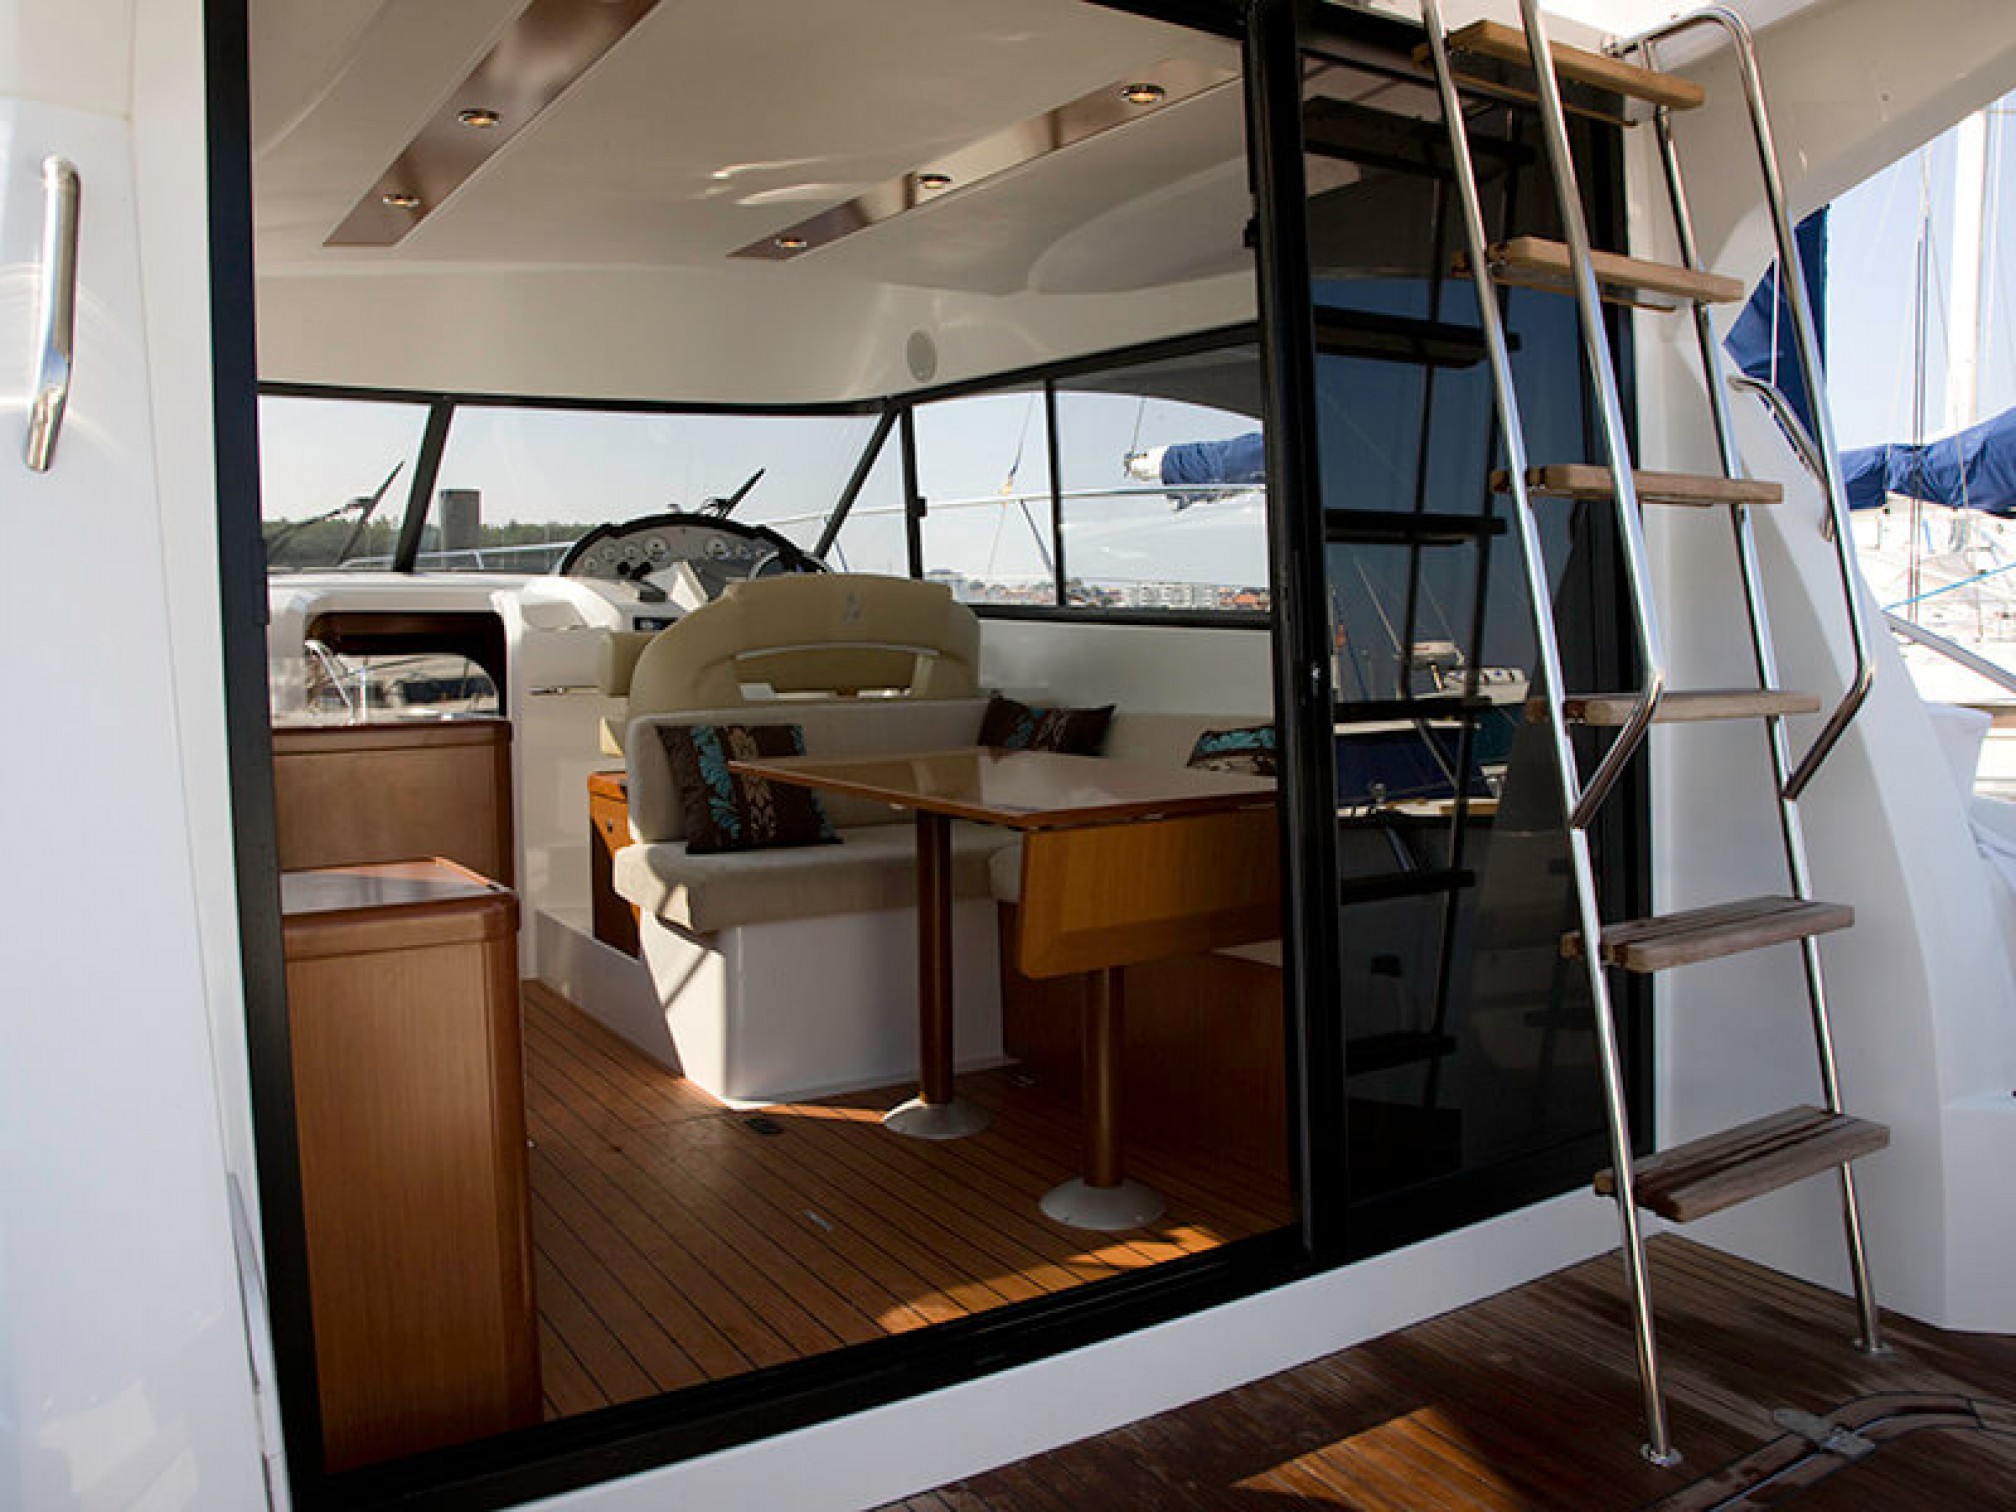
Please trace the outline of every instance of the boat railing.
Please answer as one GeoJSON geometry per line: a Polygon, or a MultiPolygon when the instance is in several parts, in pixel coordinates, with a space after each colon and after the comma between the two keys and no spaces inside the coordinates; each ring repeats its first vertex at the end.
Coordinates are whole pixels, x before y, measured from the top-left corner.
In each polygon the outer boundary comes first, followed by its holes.
{"type": "MultiPolygon", "coordinates": [[[[1779,427],[1807,472],[1825,488],[1826,472],[1816,445],[1784,391],[1770,382],[1742,373],[1730,374],[1727,382],[1732,389],[1756,395],[1766,403],[1779,427]]],[[[1834,534],[1833,515],[1829,513],[1822,515],[1822,537],[1831,540],[1834,534]]]]}
{"type": "Polygon", "coordinates": [[[1903,638],[1926,648],[1990,682],[2003,691],[2016,696],[2016,673],[1984,657],[1953,640],[1886,609],[1885,618],[1892,632],[1903,638]]]}

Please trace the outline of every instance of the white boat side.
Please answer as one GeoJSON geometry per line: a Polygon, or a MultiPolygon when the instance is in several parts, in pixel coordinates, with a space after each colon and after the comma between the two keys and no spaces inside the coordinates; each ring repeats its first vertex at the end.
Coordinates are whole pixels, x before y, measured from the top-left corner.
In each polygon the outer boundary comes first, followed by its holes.
{"type": "MultiPolygon", "coordinates": [[[[75,385],[56,467],[43,475],[22,468],[20,390],[8,385],[0,536],[14,562],[0,620],[0,658],[13,715],[3,764],[7,1010],[0,1014],[0,1501],[29,1511],[145,1507],[231,1509],[288,1505],[271,1397],[271,1339],[254,1271],[258,1229],[222,665],[228,637],[259,634],[219,613],[212,405],[204,8],[197,0],[0,0],[0,352],[31,349],[42,230],[41,160],[56,153],[76,163],[85,184],[75,385]]],[[[1876,697],[1808,803],[1816,869],[1856,905],[1859,928],[1831,956],[1845,1077],[1852,1098],[1893,1129],[1895,1144],[1864,1192],[1885,1305],[1949,1328],[2016,1331],[2016,1291],[2005,1280],[2016,1217],[2004,1174],[2016,1157],[2016,984],[1956,794],[1927,773],[1944,773],[1930,722],[1882,634],[1876,697]]],[[[849,1509],[888,1501],[1286,1367],[1600,1252],[1616,1241],[1608,1204],[1570,1195],[1352,1267],[920,1397],[551,1498],[545,1505],[605,1509],[756,1504],[849,1509]]],[[[1760,37],[1788,180],[1798,207],[1811,207],[2016,82],[2016,15],[1994,0],[1824,2],[1789,12],[1760,37]]],[[[501,328],[547,275],[507,269],[477,293],[348,279],[355,302],[293,308],[276,296],[272,360],[309,351],[386,383],[453,386],[473,371],[645,393],[696,371],[635,355],[678,348],[667,331],[632,347],[614,337],[659,304],[651,273],[600,274],[597,319],[543,345],[571,380],[514,368],[540,345],[501,328]],[[437,322],[483,319],[494,345],[438,367],[437,322]],[[372,321],[395,312],[412,340],[394,348],[372,321]]],[[[1662,995],[1659,1125],[1680,1138],[1806,1093],[1805,1041],[1795,1027],[1759,1028],[1748,1004],[1789,995],[1784,963],[1724,965],[1662,995]]],[[[1661,736],[1655,758],[1656,881],[1661,906],[1687,906],[1776,861],[1749,731],[1661,736]]],[[[1831,570],[1807,508],[1764,526],[1771,565],[1802,590],[1778,599],[1786,662],[1835,687],[1842,679],[1831,570]]],[[[1789,1191],[1705,1230],[1712,1242],[1839,1287],[1831,1195],[1818,1187],[1789,1191]]],[[[1707,461],[1707,437],[1669,418],[1696,382],[1674,342],[1646,325],[1639,339],[1641,423],[1666,456],[1707,461]]],[[[1734,172],[1698,199],[1711,261],[1753,275],[1769,259],[1753,207],[1753,180],[1734,172]]],[[[983,374],[1053,337],[1069,316],[1005,309],[940,344],[953,370],[983,374]]],[[[1671,604],[1704,583],[1732,596],[1724,534],[1692,519],[1663,524],[1654,539],[1671,604]]],[[[894,391],[905,383],[901,345],[851,368],[862,348],[837,322],[818,371],[808,364],[805,394],[894,391]]],[[[1675,623],[1675,658],[1706,681],[1741,672],[1748,654],[1728,614],[1675,623]]],[[[990,630],[989,656],[1003,683],[1064,664],[1053,653],[1077,628],[1011,624],[990,630]]],[[[1122,632],[1104,652],[1135,668],[1148,705],[1180,706],[1195,665],[1179,670],[1122,632]]],[[[1746,424],[1746,456],[1758,474],[1810,486],[1762,419],[1746,424]]],[[[1251,279],[1224,275],[1199,326],[1250,307],[1251,279]]],[[[1153,333],[1155,312],[1120,300],[1108,336],[1153,333]]],[[[714,397],[751,397],[762,375],[713,371],[714,397]]],[[[919,306],[885,313],[891,328],[924,327],[941,313],[919,306]]],[[[1250,653],[1213,648],[1223,676],[1251,676],[1250,653]]],[[[1633,196],[1656,192],[1650,160],[1633,160],[1633,196]]],[[[817,296],[778,315],[812,324],[817,296]]]]}

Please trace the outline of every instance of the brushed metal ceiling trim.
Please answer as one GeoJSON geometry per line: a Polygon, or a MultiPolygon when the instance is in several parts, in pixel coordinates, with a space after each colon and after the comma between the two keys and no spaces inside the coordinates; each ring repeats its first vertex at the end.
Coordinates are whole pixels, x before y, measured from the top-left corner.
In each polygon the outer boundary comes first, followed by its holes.
{"type": "Polygon", "coordinates": [[[785,263],[924,205],[948,199],[1000,175],[1121,126],[1155,116],[1188,99],[1239,78],[1237,70],[1194,60],[1165,60],[947,154],[943,154],[844,203],[778,229],[728,254],[732,257],[785,263]],[[1127,101],[1122,92],[1140,83],[1153,83],[1165,92],[1159,101],[1146,105],[1127,101]],[[938,188],[923,181],[943,174],[950,183],[938,188]]]}
{"type": "Polygon", "coordinates": [[[655,9],[660,0],[531,0],[464,80],[437,107],[419,131],[323,242],[327,247],[388,247],[397,245],[655,9]],[[495,111],[499,118],[495,126],[474,128],[459,119],[467,111],[495,111]],[[387,197],[416,196],[419,204],[407,208],[385,203],[387,197]]]}

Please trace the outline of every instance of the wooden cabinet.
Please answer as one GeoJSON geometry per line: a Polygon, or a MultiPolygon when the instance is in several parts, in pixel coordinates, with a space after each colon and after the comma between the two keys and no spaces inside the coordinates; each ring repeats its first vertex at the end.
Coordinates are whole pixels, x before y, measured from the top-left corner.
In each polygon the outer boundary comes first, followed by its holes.
{"type": "Polygon", "coordinates": [[[615,892],[613,882],[614,854],[631,843],[626,774],[619,771],[590,774],[587,783],[590,824],[590,888],[593,934],[600,941],[636,958],[641,952],[639,910],[615,892]]]}
{"type": "Polygon", "coordinates": [[[447,720],[277,727],[273,732],[275,797],[280,865],[283,871],[430,856],[444,857],[510,886],[515,876],[512,812],[511,725],[504,719],[447,720]]]}
{"type": "Polygon", "coordinates": [[[537,1422],[540,1411],[527,1187],[521,1034],[516,962],[517,901],[509,891],[461,867],[432,860],[285,872],[282,893],[295,1098],[315,1344],[327,1465],[340,1470],[537,1422]]]}

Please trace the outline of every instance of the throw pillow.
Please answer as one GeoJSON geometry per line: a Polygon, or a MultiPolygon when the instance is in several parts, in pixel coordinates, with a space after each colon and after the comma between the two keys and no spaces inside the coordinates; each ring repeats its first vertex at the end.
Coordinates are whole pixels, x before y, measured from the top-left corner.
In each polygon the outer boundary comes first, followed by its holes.
{"type": "Polygon", "coordinates": [[[1033,707],[993,693],[982,720],[977,744],[997,748],[1049,751],[1067,754],[1097,755],[1101,747],[1115,707],[1111,704],[1094,708],[1051,708],[1033,707]]]}
{"type": "Polygon", "coordinates": [[[1187,762],[1188,768],[1243,773],[1270,778],[1278,776],[1277,742],[1272,724],[1237,728],[1206,730],[1199,735],[1187,762]]]}
{"type": "Polygon", "coordinates": [[[731,772],[728,762],[805,754],[802,731],[796,724],[738,725],[655,726],[666,754],[684,818],[689,855],[840,842],[815,791],[731,772]]]}

